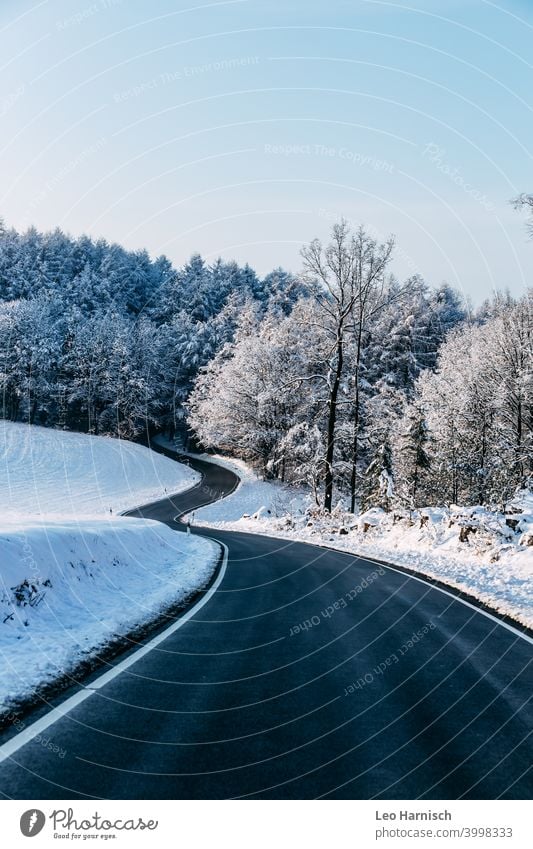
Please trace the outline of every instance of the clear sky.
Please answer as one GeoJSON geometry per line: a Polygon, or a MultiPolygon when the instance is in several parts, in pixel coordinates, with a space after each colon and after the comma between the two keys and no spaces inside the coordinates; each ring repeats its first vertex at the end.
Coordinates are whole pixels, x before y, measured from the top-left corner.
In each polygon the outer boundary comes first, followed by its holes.
{"type": "Polygon", "coordinates": [[[434,286],[446,279],[478,302],[495,288],[508,288],[518,295],[531,281],[533,243],[527,241],[523,219],[509,207],[509,199],[522,191],[533,191],[533,1],[529,0],[240,0],[206,3],[199,0],[0,0],[1,157],[0,212],[9,226],[50,229],[58,225],[76,235],[86,232],[183,263],[192,252],[247,261],[262,273],[280,264],[298,272],[300,246],[315,236],[326,237],[332,222],[342,215],[354,222],[365,222],[376,237],[395,234],[398,245],[394,270],[402,278],[418,271],[434,286]]]}

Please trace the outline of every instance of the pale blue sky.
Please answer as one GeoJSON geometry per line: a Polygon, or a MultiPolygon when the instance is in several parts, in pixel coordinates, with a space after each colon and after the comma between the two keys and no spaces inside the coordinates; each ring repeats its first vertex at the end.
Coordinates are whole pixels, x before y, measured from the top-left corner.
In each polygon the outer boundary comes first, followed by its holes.
{"type": "Polygon", "coordinates": [[[86,232],[184,262],[193,251],[249,262],[262,273],[279,264],[299,270],[299,247],[316,235],[325,237],[333,221],[342,215],[355,222],[364,221],[376,236],[395,233],[398,245],[394,270],[402,277],[418,271],[435,286],[445,279],[478,301],[496,287],[520,293],[531,281],[533,244],[527,242],[521,218],[508,206],[510,197],[533,188],[532,120],[533,116],[533,3],[522,0],[388,0],[310,0],[225,2],[113,0],[2,0],[0,4],[1,127],[0,215],[12,226],[62,227],[75,234],[86,232]]]}

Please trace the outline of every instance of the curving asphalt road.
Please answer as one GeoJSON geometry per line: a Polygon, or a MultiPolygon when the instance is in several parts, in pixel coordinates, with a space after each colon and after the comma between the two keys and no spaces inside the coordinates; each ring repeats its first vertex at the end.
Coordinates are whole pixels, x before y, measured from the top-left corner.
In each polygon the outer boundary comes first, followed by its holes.
{"type": "MultiPolygon", "coordinates": [[[[313,546],[242,533],[216,532],[215,536],[229,548],[229,558],[221,584],[207,603],[169,637],[50,726],[40,740],[33,739],[0,764],[0,790],[5,798],[51,799],[100,798],[333,798],[454,799],[532,798],[533,789],[531,640],[425,582],[364,559],[313,546]],[[55,745],[67,754],[60,757],[50,749],[55,745]]],[[[233,473],[207,462],[190,460],[204,474],[201,483],[188,492],[139,509],[132,514],[158,519],[178,529],[174,517],[231,490],[237,482],[233,473]]],[[[193,531],[210,536],[207,529],[193,531]]]]}

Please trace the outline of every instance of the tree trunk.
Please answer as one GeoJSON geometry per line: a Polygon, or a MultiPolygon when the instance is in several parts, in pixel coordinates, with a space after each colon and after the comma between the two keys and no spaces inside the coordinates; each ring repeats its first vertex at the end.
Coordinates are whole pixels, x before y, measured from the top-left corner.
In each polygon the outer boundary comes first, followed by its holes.
{"type": "Polygon", "coordinates": [[[343,365],[343,350],[342,337],[340,334],[337,341],[337,362],[334,379],[330,394],[329,403],[329,409],[327,429],[327,441],[326,460],[325,483],[324,507],[327,512],[331,512],[332,508],[333,486],[334,479],[333,474],[334,443],[337,408],[337,401],[343,365]]]}
{"type": "Polygon", "coordinates": [[[355,512],[356,489],[357,473],[358,449],[358,438],[360,415],[360,411],[359,407],[360,403],[360,389],[359,385],[360,379],[359,377],[360,369],[362,335],[362,321],[360,321],[358,332],[355,378],[355,399],[354,422],[354,434],[352,450],[352,464],[350,485],[351,499],[351,514],[355,512]]]}
{"type": "Polygon", "coordinates": [[[522,452],[522,403],[519,398],[517,408],[517,416],[516,439],[516,457],[515,462],[517,483],[521,484],[523,475],[522,452]]]}

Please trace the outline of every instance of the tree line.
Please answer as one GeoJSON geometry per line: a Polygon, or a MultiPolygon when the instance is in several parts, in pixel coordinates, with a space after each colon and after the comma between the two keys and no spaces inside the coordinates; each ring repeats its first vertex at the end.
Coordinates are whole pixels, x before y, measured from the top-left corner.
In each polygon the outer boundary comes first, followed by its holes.
{"type": "Polygon", "coordinates": [[[318,503],[329,512],[342,497],[351,510],[444,503],[504,503],[518,488],[529,484],[533,473],[533,289],[518,298],[498,294],[473,311],[448,284],[433,289],[417,275],[401,282],[391,273],[394,240],[379,242],[361,227],[353,232],[343,220],[334,226],[327,245],[315,240],[302,249],[303,274],[296,276],[278,268],[261,279],[249,266],[218,260],[209,266],[198,254],[178,270],[164,257],[152,260],[145,251],[132,252],[105,241],[71,237],[60,230],[44,234],[32,229],[23,234],[0,226],[0,381],[3,418],[134,439],[148,432],[171,431],[185,418],[201,444],[246,459],[267,476],[310,487],[318,503]]]}
{"type": "Polygon", "coordinates": [[[380,244],[361,227],[353,233],[345,221],[333,227],[331,240],[326,246],[316,239],[301,251],[309,294],[281,321],[267,312],[262,316],[252,307],[239,320],[235,335],[200,372],[187,403],[190,423],[205,446],[218,448],[258,465],[265,474],[310,486],[326,511],[331,511],[335,498],[348,498],[350,509],[401,506],[412,509],[423,504],[466,504],[505,503],[519,487],[530,485],[533,467],[533,288],[518,299],[497,295],[473,313],[450,286],[432,289],[416,275],[401,284],[389,271],[394,248],[392,239],[380,244]]]}
{"type": "Polygon", "coordinates": [[[259,311],[287,312],[303,293],[303,284],[279,268],[261,280],[250,267],[219,260],[210,266],[197,254],[181,269],[175,269],[164,256],[152,261],[145,251],[132,252],[102,240],[95,241],[85,236],[75,239],[59,230],[44,234],[31,229],[23,234],[0,226],[0,362],[1,416],[11,420],[134,439],[145,433],[172,428],[183,415],[183,406],[198,372],[233,336],[243,305],[253,302],[259,311]]]}

